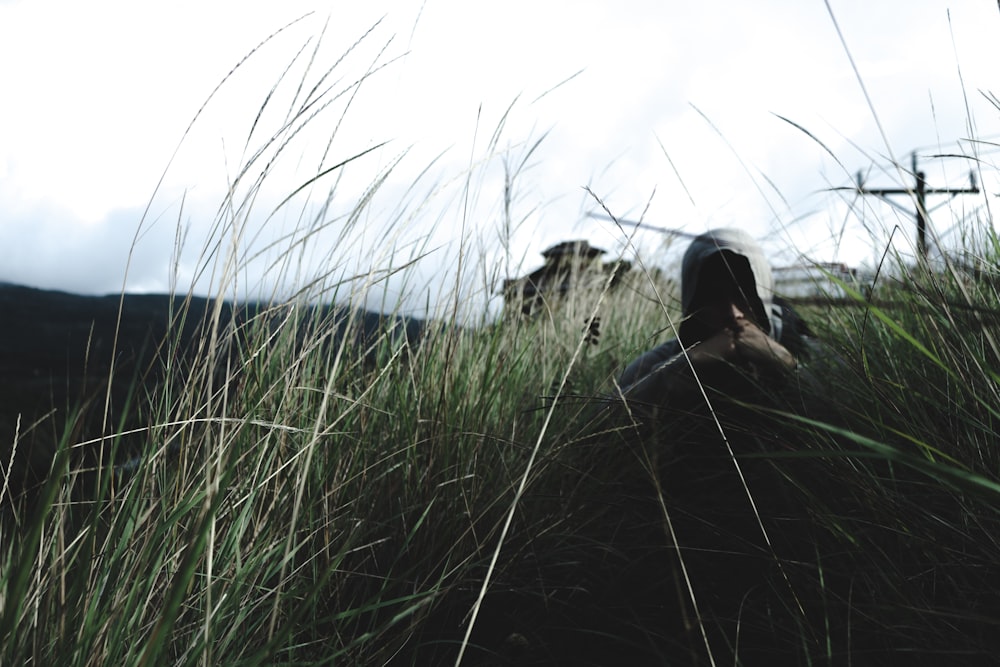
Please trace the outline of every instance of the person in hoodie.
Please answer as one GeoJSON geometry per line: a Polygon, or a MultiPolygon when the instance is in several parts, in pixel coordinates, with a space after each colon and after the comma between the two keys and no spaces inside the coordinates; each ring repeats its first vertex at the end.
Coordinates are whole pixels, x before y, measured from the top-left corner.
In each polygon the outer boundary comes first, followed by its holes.
{"type": "MultiPolygon", "coordinates": [[[[813,543],[787,475],[820,482],[807,460],[779,456],[798,448],[794,421],[781,417],[787,411],[810,413],[813,404],[804,363],[821,350],[802,319],[773,293],[772,270],[757,242],[742,230],[717,229],[695,237],[683,258],[681,273],[681,319],[675,338],[642,354],[628,365],[619,379],[611,414],[625,418],[628,427],[616,430],[643,467],[624,477],[620,501],[621,524],[614,535],[639,535],[629,541],[651,547],[658,556],[642,561],[644,552],[628,552],[637,572],[633,579],[666,598],[681,580],[665,564],[675,552],[683,561],[686,580],[698,603],[682,618],[700,617],[704,622],[708,639],[716,647],[734,645],[748,664],[762,663],[782,640],[781,628],[794,621],[773,610],[782,609],[789,563],[808,562],[813,543]],[[643,477],[656,475],[655,494],[645,495],[643,477]],[[670,514],[669,543],[663,543],[662,512],[670,514]]],[[[675,619],[663,622],[680,634],[687,626],[675,619]]]]}
{"type": "Polygon", "coordinates": [[[782,386],[793,376],[800,362],[815,345],[807,326],[790,307],[774,295],[771,268],[758,244],[748,233],[737,229],[717,229],[695,237],[683,257],[681,275],[681,297],[682,319],[675,338],[641,355],[629,364],[618,380],[618,387],[627,404],[640,410],[682,406],[703,400],[701,387],[730,392],[735,397],[745,397],[756,389],[782,386]]]}

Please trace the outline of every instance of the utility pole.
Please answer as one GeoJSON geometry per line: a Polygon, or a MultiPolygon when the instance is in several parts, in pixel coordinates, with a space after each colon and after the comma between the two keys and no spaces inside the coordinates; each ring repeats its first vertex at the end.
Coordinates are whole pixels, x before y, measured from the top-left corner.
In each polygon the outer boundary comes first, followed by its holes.
{"type": "Polygon", "coordinates": [[[912,155],[912,172],[915,176],[916,180],[914,188],[876,189],[865,189],[862,174],[859,170],[857,177],[857,191],[863,194],[870,194],[884,198],[889,195],[898,195],[902,194],[916,196],[916,207],[915,216],[917,228],[917,238],[918,256],[925,261],[928,253],[926,235],[928,212],[925,201],[928,194],[947,194],[953,197],[959,194],[979,194],[980,190],[977,184],[974,171],[970,170],[970,188],[927,188],[925,173],[917,169],[917,156],[915,151],[912,155]]]}

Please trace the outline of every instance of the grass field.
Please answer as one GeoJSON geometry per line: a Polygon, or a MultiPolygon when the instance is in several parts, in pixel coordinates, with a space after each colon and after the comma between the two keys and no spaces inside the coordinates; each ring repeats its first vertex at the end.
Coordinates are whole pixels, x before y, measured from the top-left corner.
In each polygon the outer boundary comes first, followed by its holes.
{"type": "MultiPolygon", "coordinates": [[[[155,388],[135,387],[134,402],[148,422],[136,433],[110,426],[84,446],[69,416],[43,486],[28,498],[5,486],[0,541],[0,663],[7,665],[536,664],[938,664],[987,662],[1000,650],[1000,463],[995,426],[1000,418],[998,248],[994,236],[986,247],[973,248],[980,270],[896,271],[907,279],[883,279],[872,294],[835,306],[805,306],[802,311],[830,354],[804,369],[804,390],[753,405],[713,398],[716,422],[689,421],[655,433],[636,428],[614,404],[614,379],[631,357],[670,335],[668,320],[677,315],[671,286],[639,269],[618,290],[584,289],[535,317],[469,325],[459,296],[417,345],[387,334],[361,352],[297,309],[237,323],[212,310],[192,366],[166,369],[167,382],[155,388]],[[106,463],[137,447],[146,453],[133,470],[117,472],[106,463]],[[600,342],[588,342],[585,322],[601,317],[600,342]]],[[[241,236],[238,201],[225,203],[216,242],[204,260],[219,271],[220,294],[239,273],[239,254],[224,252],[225,238],[241,236]]],[[[303,293],[346,294],[322,288],[329,275],[317,277],[303,293]]],[[[305,100],[295,122],[307,122],[314,100],[305,100]]]]}

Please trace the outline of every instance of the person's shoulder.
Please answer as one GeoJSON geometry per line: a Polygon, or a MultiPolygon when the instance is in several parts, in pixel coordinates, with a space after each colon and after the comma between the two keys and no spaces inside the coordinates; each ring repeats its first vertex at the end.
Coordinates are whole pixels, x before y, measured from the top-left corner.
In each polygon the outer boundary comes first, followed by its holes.
{"type": "Polygon", "coordinates": [[[798,313],[786,299],[775,296],[772,303],[772,307],[780,318],[781,324],[781,330],[777,341],[796,356],[808,356],[817,342],[813,333],[805,319],[798,313]]]}
{"type": "Polygon", "coordinates": [[[630,362],[619,378],[618,383],[620,387],[627,387],[632,385],[658,366],[677,355],[681,350],[678,339],[672,339],[645,352],[630,362]]]}
{"type": "Polygon", "coordinates": [[[817,385],[819,377],[827,372],[845,368],[846,364],[843,358],[821,338],[817,337],[806,321],[787,300],[776,296],[772,305],[781,320],[781,333],[778,342],[792,353],[800,362],[800,369],[803,363],[810,369],[809,373],[817,385]]]}

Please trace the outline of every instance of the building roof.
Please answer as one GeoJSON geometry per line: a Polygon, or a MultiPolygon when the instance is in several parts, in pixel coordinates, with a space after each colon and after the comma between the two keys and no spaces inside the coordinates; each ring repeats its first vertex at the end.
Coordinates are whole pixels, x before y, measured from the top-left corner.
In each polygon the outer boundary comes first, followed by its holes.
{"type": "Polygon", "coordinates": [[[557,258],[567,256],[580,256],[590,258],[596,257],[605,253],[605,250],[591,246],[586,240],[574,240],[559,243],[547,249],[540,254],[547,259],[557,258]]]}

